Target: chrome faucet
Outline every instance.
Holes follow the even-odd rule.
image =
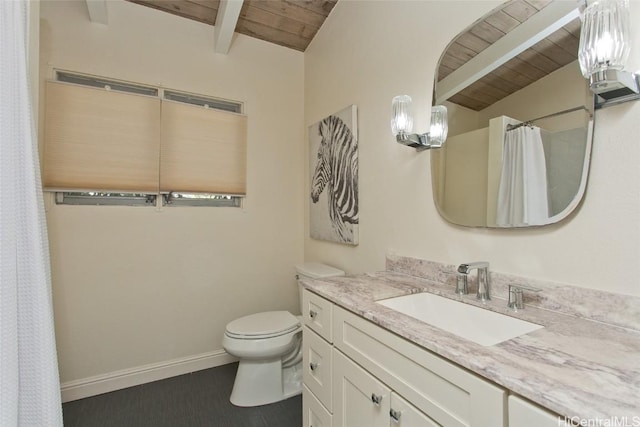
[[[457,270],[456,293],[459,294],[469,294],[468,283],[468,276],[471,270],[476,269],[478,270],[477,277],[477,299],[483,301],[490,300],[490,290],[489,267],[489,262],[473,262],[471,263],[465,263],[460,265]]]

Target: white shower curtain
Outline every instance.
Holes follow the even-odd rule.
[[[498,196],[496,222],[498,226],[513,226],[540,225],[549,221],[548,206],[546,165],[541,135],[538,127],[521,126],[506,133],[503,151],[503,163]]]
[[[38,154],[27,80],[26,44],[27,36],[27,0],[0,0],[0,399],[0,426],[62,426],[62,420],[59,381],[53,324],[48,247],[38,160]]]

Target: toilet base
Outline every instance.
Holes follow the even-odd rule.
[[[281,358],[274,360],[240,360],[230,400],[235,406],[246,407],[258,406],[277,402],[300,394],[302,389],[302,366],[301,362],[287,368],[282,369]]]

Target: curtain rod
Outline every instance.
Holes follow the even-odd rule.
[[[540,120],[557,116],[573,112],[583,110],[589,113],[590,118],[592,117],[592,113],[587,107],[583,106],[576,107],[565,110],[547,115],[530,120],[515,125],[509,124],[506,127],[506,131],[510,131],[518,128],[524,126],[531,126],[533,122]]]

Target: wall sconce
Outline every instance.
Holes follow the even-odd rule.
[[[433,106],[431,110],[431,119],[429,132],[424,134],[413,134],[413,114],[411,110],[411,97],[404,95],[393,97],[392,106],[391,128],[397,142],[414,148],[419,151],[434,148],[441,148],[446,141],[448,130],[448,125],[447,108],[443,106]]]
[[[581,69],[584,77],[589,79],[591,89],[600,99],[596,106],[601,107],[607,104],[615,104],[640,98],[639,91],[640,83],[637,75],[624,70],[624,66],[629,55],[630,49],[630,21],[628,0],[596,0],[584,10],[583,15],[578,56]]]

